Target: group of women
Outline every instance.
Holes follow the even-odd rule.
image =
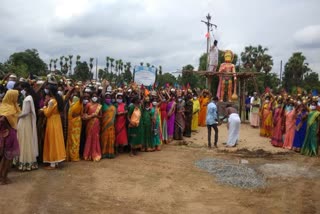
[[[152,152],[161,150],[161,143],[170,143],[173,139],[180,140],[184,137],[191,137],[191,132],[197,130],[198,124],[205,125],[206,106],[209,102],[208,93],[204,92],[200,100],[197,97],[196,93],[190,90],[184,91],[174,89],[159,91],[138,90],[130,89],[126,90],[120,89],[114,90],[104,81],[100,87],[89,83],[83,87],[81,83],[72,85],[66,84],[58,84],[53,77],[46,82],[22,82],[16,81],[8,87],[0,85],[0,180],[1,184],[8,184],[7,172],[13,163],[20,171],[29,171],[38,168],[38,163],[45,163],[45,169],[57,169],[61,161],[78,161],[82,159],[87,160],[98,161],[102,158],[113,158],[119,153],[127,151],[133,156],[137,155],[138,151]]]
[[[288,149],[291,149],[304,155],[313,156],[318,155],[319,138],[320,128],[319,130],[320,116],[320,99],[316,96],[307,96],[303,97],[300,95],[293,97],[287,95],[287,94],[275,96],[271,93],[267,93],[263,95],[263,99],[260,111],[261,122],[260,131],[260,135],[264,137],[270,137],[272,146],[281,147]]]

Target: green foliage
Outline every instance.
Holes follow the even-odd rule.
[[[261,72],[262,71],[268,74],[271,70],[273,65],[273,60],[271,56],[267,54],[268,48],[263,48],[260,44],[256,47],[254,47],[250,45],[250,46],[245,47],[245,51],[241,53],[241,61],[243,62],[244,66],[251,69],[254,68],[257,72]]]
[[[72,75],[72,77],[78,80],[85,81],[93,78],[93,73],[90,72],[87,62],[83,61],[85,62],[79,62],[79,64],[75,67],[74,71],[74,75]]]
[[[295,52],[297,53],[293,53],[293,54],[285,65],[284,73],[283,82],[284,87],[289,91],[294,87],[302,87],[304,83],[303,82],[303,78],[306,73],[312,70],[308,67],[308,63],[305,62],[306,58],[301,52]]]
[[[320,86],[319,77],[318,73],[314,72],[309,72],[311,73],[307,73],[304,77],[304,82],[303,80],[304,84],[303,87],[306,91],[310,92],[313,89],[317,89],[318,92],[320,92]]]
[[[10,72],[16,73],[19,76],[27,77],[28,73],[32,73],[36,75],[43,75],[45,74],[47,70],[47,66],[44,62],[39,56],[38,50],[34,49],[28,49],[23,52],[18,52],[14,53],[10,56],[8,61],[6,63],[10,68]]]
[[[163,86],[167,85],[165,84],[168,83],[171,85],[174,85],[177,81],[174,75],[173,75],[169,73],[165,73],[161,75],[158,75],[158,77],[157,81],[160,87]]]

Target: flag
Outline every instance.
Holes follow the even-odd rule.
[[[208,31],[205,35],[206,38],[209,38],[210,37],[210,33]]]

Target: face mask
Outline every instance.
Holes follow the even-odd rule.
[[[86,99],[84,100],[83,101],[84,106],[85,105],[90,101]]]
[[[315,110],[316,108],[316,106],[315,105],[311,105],[310,108],[311,110]]]
[[[181,102],[183,100],[180,98],[178,98],[178,101]]]
[[[194,100],[198,99],[196,98],[198,97],[193,97]]]
[[[5,93],[3,92],[4,93],[0,93],[0,97],[4,97]]]
[[[110,104],[111,103],[111,99],[107,98],[105,100],[106,104]]]
[[[97,97],[93,97],[92,100],[93,102],[97,102],[98,100],[98,98]]]
[[[320,106],[320,102],[318,102],[317,105]]]
[[[21,93],[23,96],[26,96],[26,91],[24,90],[22,90]]]
[[[148,110],[151,108],[147,107],[144,109]]]
[[[122,103],[122,99],[117,99],[117,103]]]
[[[155,106],[157,105],[157,102],[152,102],[152,105]]]
[[[78,101],[80,99],[78,98],[80,97],[74,96],[72,102],[74,103]]]
[[[44,88],[45,94],[49,94],[49,89],[45,89]]]
[[[165,100],[167,99],[162,99],[163,102],[167,101]]]
[[[61,96],[63,96],[63,92],[61,91],[56,92]]]
[[[301,101],[297,101],[297,104],[300,105],[301,105]]]
[[[268,103],[271,101],[267,100],[264,102]]]
[[[113,104],[115,101],[115,99],[112,99]]]

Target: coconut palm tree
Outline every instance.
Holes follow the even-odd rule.
[[[110,58],[109,60],[110,60],[111,73],[112,73],[112,69],[114,66],[113,61],[114,63],[114,58]]]
[[[63,62],[64,56],[61,56],[60,59],[60,67],[62,73],[63,67]]]
[[[50,59],[49,67],[50,71],[51,71],[53,60],[54,59]]]
[[[162,75],[162,66],[160,64],[159,69],[159,75]]]
[[[149,69],[150,66],[150,63],[146,63],[146,65]]]
[[[56,71],[56,68],[57,64],[56,66],[58,59],[54,59],[56,60],[53,60],[54,64],[54,71]]]
[[[91,58],[89,59],[90,63],[89,64],[90,68],[90,72],[92,72],[93,64],[94,58]]]
[[[77,55],[76,60],[76,65],[79,65],[81,56],[79,55]]]
[[[106,58],[106,64],[107,72],[109,71],[109,67],[110,63],[109,65],[110,57],[108,55]]]
[[[142,67],[144,63],[142,62],[140,62],[140,64]]]
[[[72,61],[73,55],[69,55],[69,63],[70,69],[69,67],[70,71],[70,76],[72,73]]]

